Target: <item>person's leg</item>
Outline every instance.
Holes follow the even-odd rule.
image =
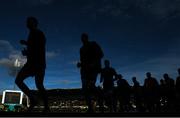
[[[26,65],[20,70],[20,71],[17,76],[15,82],[19,88],[20,88],[23,93],[27,95],[30,100],[30,108],[29,106],[28,111],[31,112],[31,111],[35,105],[36,103],[34,98],[33,95],[30,90],[27,86],[23,81],[28,77],[33,76],[33,73],[31,68]]]
[[[91,75],[88,76],[90,76],[89,81],[90,79],[89,83],[90,81],[90,89],[89,87],[90,95],[90,99],[92,110],[92,112],[95,112],[96,108],[95,110],[96,107],[94,105],[95,101],[94,97],[95,98],[97,91],[96,85],[96,81],[98,73],[96,72],[92,72]]]
[[[85,72],[82,68],[80,74],[81,72],[81,78],[82,90],[84,90],[86,85],[84,84],[86,83],[85,80],[86,79],[85,76]]]
[[[27,86],[23,81],[28,77],[32,76],[32,73],[30,68],[29,68],[25,65],[20,71],[17,76],[15,80],[16,85],[23,91],[21,92],[24,92],[30,99],[32,96],[30,90]]]
[[[39,91],[41,98],[43,99],[45,110],[49,110],[48,101],[47,91],[45,89],[43,83],[44,79],[45,71],[46,70],[42,69],[41,70],[37,72],[35,76],[35,80],[36,86]]]

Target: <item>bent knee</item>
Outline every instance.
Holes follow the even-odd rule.
[[[16,77],[15,83],[18,85],[22,84],[23,82],[21,79],[17,78]]]

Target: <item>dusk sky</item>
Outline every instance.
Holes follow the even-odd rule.
[[[102,61],[105,59],[109,59],[113,68],[115,68],[117,72],[123,75],[124,79],[127,79],[130,84],[132,83],[131,78],[136,75],[138,81],[140,81],[141,85],[144,84],[145,74],[147,72],[151,72],[153,76],[160,80],[163,74],[168,73],[174,80],[177,76],[177,70],[180,66],[180,0],[1,0],[0,3],[0,91],[7,89],[13,89],[15,77],[16,69],[14,65],[15,60],[18,58],[21,64],[25,63],[25,57],[22,56],[20,51],[24,48],[19,44],[19,40],[24,39],[26,40],[28,36],[28,31],[26,27],[26,18],[29,16],[35,16],[39,21],[39,28],[45,33],[47,41],[46,48],[47,46],[47,66],[44,84],[47,89],[66,88],[80,88],[81,84],[79,70],[76,66],[76,64],[79,59],[79,50],[82,45],[80,38],[83,32],[88,32],[91,41],[95,41],[102,47],[105,56]],[[29,78],[25,81],[31,88],[35,89],[34,79]]]

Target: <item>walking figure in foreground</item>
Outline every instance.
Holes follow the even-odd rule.
[[[96,87],[95,85],[97,77],[101,70],[101,60],[104,54],[103,54],[102,50],[99,45],[95,42],[90,42],[88,38],[88,34],[84,33],[83,33],[81,37],[81,42],[82,40],[83,45],[80,49],[80,61],[77,65],[80,69],[81,67],[80,74],[81,72],[82,89],[83,93],[85,96],[86,102],[88,106],[88,112],[93,112],[93,98],[94,94],[96,91]]]
[[[36,18],[32,17],[28,17],[27,20],[27,27],[29,30],[29,36],[27,40],[28,41],[22,40],[20,42],[21,44],[26,46],[26,47],[22,52],[23,56],[25,56],[27,57],[27,61],[26,63],[20,71],[17,76],[15,82],[20,89],[28,96],[30,100],[30,104],[29,111],[31,111],[37,103],[31,91],[23,81],[27,78],[30,77],[35,77],[35,80],[36,86],[39,91],[41,97],[42,97],[44,104],[44,112],[49,111],[47,94],[43,84],[46,66],[46,53],[45,55],[46,50],[45,45],[46,45],[46,41],[44,33],[37,28],[38,24],[38,22]]]

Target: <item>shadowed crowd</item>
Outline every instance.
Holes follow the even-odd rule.
[[[161,79],[159,83],[156,78],[152,77],[151,73],[149,72],[146,73],[146,77],[143,85],[140,85],[137,77],[132,77],[133,85],[134,86],[130,86],[126,79],[121,74],[117,73],[115,69],[111,67],[109,59],[104,61],[104,68],[102,68],[101,62],[104,56],[103,51],[98,43],[94,41],[89,41],[89,37],[87,33],[82,33],[81,40],[83,45],[80,49],[80,59],[76,66],[80,69],[81,80],[82,86],[82,93],[88,107],[87,113],[95,113],[94,105],[95,101],[99,106],[99,110],[103,113],[106,106],[109,110],[109,112],[167,112],[180,111],[180,69],[178,69],[179,76],[177,77],[176,81],[170,77],[166,72]],[[44,112],[50,112],[48,104],[47,94],[43,84],[46,66],[45,52],[46,46],[46,40],[45,36],[42,31],[38,30],[38,23],[37,19],[33,17],[29,17],[27,20],[27,27],[29,30],[29,35],[27,40],[22,40],[19,42],[27,47],[22,51],[23,55],[27,57],[27,62],[17,75],[15,82],[20,89],[29,97],[30,101],[30,106],[28,110],[30,113],[36,104],[36,100],[30,90],[23,81],[28,77],[35,77],[35,82],[43,101],[44,105]],[[100,73],[100,81],[103,85],[96,87],[97,77]]]

